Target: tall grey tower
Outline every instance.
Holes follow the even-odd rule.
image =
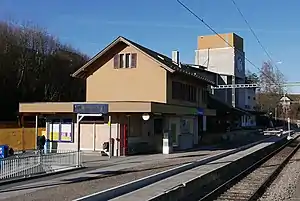
[[[212,71],[221,75],[221,79],[215,81],[220,85],[225,84],[245,84],[245,57],[243,39],[239,36],[233,33],[227,33],[225,34],[220,34],[226,41],[222,40],[218,35],[198,36],[198,42],[197,49],[195,52],[195,64],[200,65],[206,67],[208,71]],[[239,107],[245,109],[245,104],[246,89],[223,89],[221,90],[215,90],[214,92],[217,97],[222,100],[230,104],[235,107]]]

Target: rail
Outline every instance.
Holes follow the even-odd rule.
[[[1,182],[4,181],[16,179],[29,177],[37,175],[46,174],[66,170],[82,166],[82,160],[78,161],[78,155],[81,152],[73,151],[62,151],[64,152],[48,153],[46,154],[42,153],[34,152],[30,154],[12,156],[4,159],[0,159],[0,178]]]
[[[237,184],[243,180],[246,176],[260,168],[262,165],[271,159],[283,150],[291,143],[292,143],[300,137],[298,136],[292,140],[290,140],[286,143],[274,151],[258,161],[240,173],[224,183],[200,199],[198,200],[200,201],[217,200],[224,200],[222,199],[217,199],[217,198],[228,190],[236,184]],[[253,200],[257,200],[264,192],[270,184],[276,177],[292,157],[297,151],[300,147],[300,143],[296,143],[298,144],[293,149],[285,158],[280,164],[278,164],[272,165],[275,167],[273,171],[268,175],[266,179],[261,181],[264,178],[260,178],[261,183],[257,189],[247,198],[247,192],[243,191],[244,200],[252,201]],[[232,200],[239,200],[238,195],[239,194],[235,194],[235,198],[229,198]],[[247,183],[247,186],[251,186],[251,188],[249,187],[248,189],[254,188],[251,183]],[[268,173],[265,170],[264,174]],[[226,197],[225,201],[228,198]]]

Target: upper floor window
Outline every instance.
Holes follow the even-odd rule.
[[[202,103],[206,103],[207,101],[209,92],[205,89],[203,89],[201,90],[202,94],[201,93],[202,97]]]
[[[124,68],[136,68],[137,64],[137,53],[127,53],[123,54],[124,53],[115,55],[114,60],[114,67],[115,69]]]
[[[179,82],[173,81],[172,84],[172,98],[174,99],[186,101],[192,102],[196,102],[197,100],[197,88],[194,86],[188,84],[184,84]]]

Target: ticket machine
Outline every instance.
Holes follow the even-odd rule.
[[[173,152],[173,145],[172,136],[170,132],[171,131],[165,131],[163,134],[163,146],[162,151],[163,149],[163,154],[169,154]]]

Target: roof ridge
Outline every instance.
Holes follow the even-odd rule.
[[[161,53],[149,48],[150,47],[147,47],[136,42],[131,40],[124,37],[123,38],[134,45],[139,46],[150,51],[154,53],[168,58],[170,59],[172,58],[166,55]]]

